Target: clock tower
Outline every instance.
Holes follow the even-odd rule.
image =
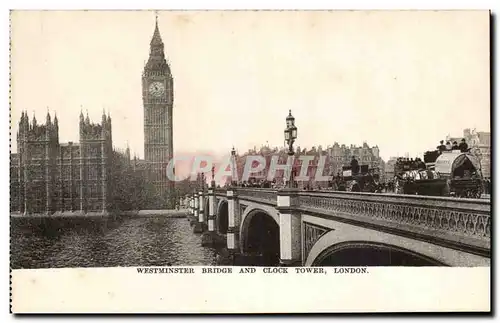
[[[172,118],[173,96],[173,80],[170,69],[165,57],[164,50],[164,45],[159,32],[158,23],[158,18],[156,17],[155,29],[150,44],[150,53],[142,75],[142,90],[144,114],[144,155],[147,171],[147,181],[152,189],[150,193],[150,208],[165,208],[172,207],[174,182],[169,180],[167,176],[167,166],[169,162],[173,157],[173,139]]]

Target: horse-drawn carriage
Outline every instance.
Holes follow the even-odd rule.
[[[334,176],[331,185],[334,190],[342,191],[357,192],[381,192],[381,186],[379,182],[379,175],[376,169],[369,169],[368,165],[361,165],[358,173],[354,173],[351,166],[342,166],[342,173],[338,176]]]
[[[444,151],[442,152],[427,152],[424,156],[425,166],[421,164],[417,166],[415,164],[408,169],[404,169],[400,163],[395,165],[395,192],[401,194],[411,194],[441,196],[451,196],[475,198],[480,198],[483,190],[482,179],[479,162],[475,156],[467,152],[465,153],[458,151]]]

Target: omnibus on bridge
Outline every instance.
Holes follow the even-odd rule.
[[[416,163],[410,164],[406,161],[398,161],[395,166],[395,191],[399,194],[410,194],[440,196],[450,196],[474,198],[480,198],[483,191],[483,184],[479,161],[474,155],[468,152],[455,151],[432,151],[424,153],[424,159],[425,163]]]

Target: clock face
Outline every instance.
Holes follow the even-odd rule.
[[[163,83],[161,82],[152,82],[149,86],[149,92],[152,96],[157,97],[158,97],[162,96],[165,92],[165,88]]]

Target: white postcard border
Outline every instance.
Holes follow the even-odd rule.
[[[333,4],[327,7],[367,9],[376,8],[389,8],[393,9],[400,8],[407,8],[436,9],[440,8],[459,9],[469,8],[482,9],[495,8],[494,12],[498,13],[499,2],[495,1],[462,1],[450,1],[446,3],[443,1],[407,1],[404,5],[396,1],[378,1],[376,6],[370,1],[345,1],[341,4]],[[144,1],[139,4],[131,1],[116,2],[102,1],[77,1],[71,2],[75,9],[84,7],[95,8],[106,6],[109,8],[126,8],[132,5],[136,7],[140,5],[144,8],[149,8],[153,7],[160,8],[165,5],[164,2],[156,1]],[[467,280],[476,275],[485,278],[483,270],[487,268],[466,268],[475,274],[464,276],[463,268],[438,268],[443,271],[440,275],[448,277],[451,275],[456,278],[456,284],[463,287],[468,286]],[[8,101],[8,80],[6,76],[8,71],[8,29],[4,28],[3,32],[1,33],[3,50],[1,53],[4,64],[2,64],[3,69],[4,81],[2,94],[4,103]],[[58,280],[44,281],[42,277],[48,278],[51,274],[42,274],[43,270],[30,270],[24,271],[14,270],[12,273],[14,279],[22,279],[23,274],[34,277],[46,286],[57,287],[61,287]],[[39,3],[34,1],[6,1],[7,7],[12,7],[28,9],[40,8]],[[120,268],[116,269],[109,268],[105,269],[84,269],[92,271],[97,270],[92,275],[100,275],[97,271],[103,270],[102,273],[106,273],[106,276],[111,276],[117,270],[128,273],[124,275],[132,275],[133,268],[126,269]],[[9,202],[9,189],[8,184],[6,181],[0,196],[2,205],[7,209]],[[46,1],[43,8],[60,9],[67,8],[68,4],[61,1]],[[9,247],[8,243],[4,242],[0,248],[1,255],[4,261],[8,261]],[[6,240],[9,235],[8,217],[6,216],[2,226],[3,236]],[[6,155],[2,160],[3,165],[2,170],[5,178],[8,178],[7,167],[9,162]],[[50,298],[54,295],[58,295],[57,290],[50,289],[46,295],[36,294],[42,298]],[[218,8],[225,8],[234,2],[224,1],[214,1],[218,3]],[[4,26],[8,26],[8,12],[4,10],[1,18]],[[286,4],[299,9],[300,5],[298,1],[286,1]],[[8,143],[6,135],[1,142],[4,153],[7,154],[6,150]],[[203,8],[206,4],[200,1],[195,1],[192,8]],[[412,268],[378,268],[383,271],[407,270]],[[69,277],[70,273],[74,274],[79,272],[83,269],[64,269]],[[1,301],[4,305],[9,300],[8,293],[2,293]],[[8,116],[2,124],[3,132],[6,133],[8,126]],[[247,8],[257,2],[253,1],[243,1],[242,6],[247,4]],[[189,6],[186,1],[178,3],[178,8]],[[308,1],[308,6],[314,6],[314,3],[325,3],[322,1]],[[8,275],[7,263],[4,263],[4,276]],[[498,82],[495,82],[495,89],[491,89],[499,94]],[[274,5],[274,8],[284,8],[284,3]],[[8,288],[6,279],[2,280],[4,285],[4,291]],[[10,316],[5,318],[7,322],[13,321],[14,317]],[[94,321],[99,321],[101,318],[90,318]],[[481,286],[484,282],[476,281],[479,283],[476,287]],[[317,8],[326,7],[317,4]],[[132,282],[134,286],[139,279]],[[498,37],[498,31],[495,36],[496,41]],[[489,267],[488,270],[488,285],[489,283]],[[416,282],[413,278],[409,282]],[[497,72],[497,66],[493,67]],[[123,285],[128,282],[122,281]],[[265,3],[270,3],[270,1],[265,1]],[[475,296],[470,299],[475,300]],[[185,282],[187,285],[192,283]],[[33,306],[38,303],[32,303]],[[29,317],[27,321],[32,320]],[[15,286],[12,285],[13,290]]]
[[[81,312],[114,313],[319,313],[407,312],[490,311],[490,267],[455,268],[435,267],[368,267],[366,273],[341,273],[347,267],[326,267],[326,273],[296,273],[295,268],[269,268],[289,271],[285,273],[264,273],[264,267],[256,267],[255,273],[238,273],[243,267],[215,267],[232,269],[232,273],[203,273],[203,269],[212,267],[176,267],[181,268],[194,268],[195,274],[152,273],[138,274],[136,268],[94,268],[13,270],[12,288],[17,292],[13,295],[13,311],[17,313],[30,312],[42,312],[77,313]]]

